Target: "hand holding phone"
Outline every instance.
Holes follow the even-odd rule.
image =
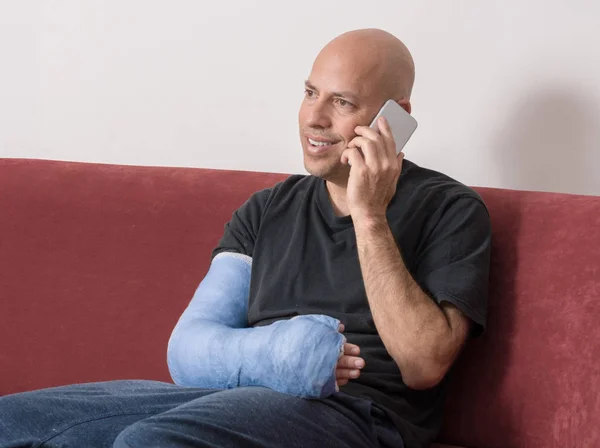
[[[396,146],[396,154],[398,155],[402,150],[416,129],[417,127],[417,121],[394,100],[387,100],[370,125],[371,128],[379,132],[377,125],[377,121],[380,116],[385,117],[390,126]]]
[[[349,143],[349,147],[341,154],[341,162],[352,167],[349,171],[349,177],[346,189],[346,203],[355,225],[361,221],[377,219],[385,220],[387,208],[396,191],[397,184],[402,170],[403,155],[402,149],[418,126],[416,120],[402,108],[399,104],[392,100],[388,100],[381,109],[369,127],[365,126],[358,126],[354,129],[357,136]],[[377,124],[381,121],[381,131]],[[385,120],[378,120],[382,115]]]
[[[388,121],[396,146],[396,155],[400,154],[406,144],[416,129],[418,124],[414,117],[407,112],[395,101],[390,99],[384,104],[375,117],[369,127],[380,133],[377,124],[379,117],[383,116]],[[347,162],[351,167],[351,161]]]

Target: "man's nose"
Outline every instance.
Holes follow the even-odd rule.
[[[322,101],[317,101],[310,106],[306,126],[311,127],[330,128],[331,124],[330,110],[326,102]]]

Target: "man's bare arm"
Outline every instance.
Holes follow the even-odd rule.
[[[358,126],[355,130],[357,136],[342,155],[341,161],[351,165],[347,188],[347,205],[353,220],[361,269],[368,299],[376,327],[387,350],[399,366],[404,382],[410,387],[418,389],[430,388],[440,382],[463,346],[469,330],[469,321],[457,308],[445,303],[440,307],[424,293],[408,272],[387,221],[386,210],[395,193],[402,166],[404,154],[396,155],[396,147],[389,123],[381,116],[378,123],[379,133],[367,126]]]
[[[432,387],[440,382],[456,358],[465,342],[469,331],[470,321],[454,306],[445,301],[440,306],[424,293],[408,272],[386,219],[358,221],[355,226],[359,258],[368,300],[376,327],[387,350],[399,366],[404,381],[410,388],[421,389]]]

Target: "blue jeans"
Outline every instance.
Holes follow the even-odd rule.
[[[79,448],[124,447],[291,447],[404,447],[400,435],[381,409],[368,400],[337,393],[325,399],[307,400],[260,387],[249,387],[225,390],[212,390],[182,387],[167,383],[153,381],[131,380],[71,385],[16,394],[0,397],[0,447],[75,447]]]

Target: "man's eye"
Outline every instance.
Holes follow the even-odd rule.
[[[313,91],[309,89],[305,89],[305,96],[309,98],[312,98],[314,95],[314,91]]]
[[[342,107],[352,107],[353,105],[353,104],[346,100],[342,99],[337,99],[337,103]]]

